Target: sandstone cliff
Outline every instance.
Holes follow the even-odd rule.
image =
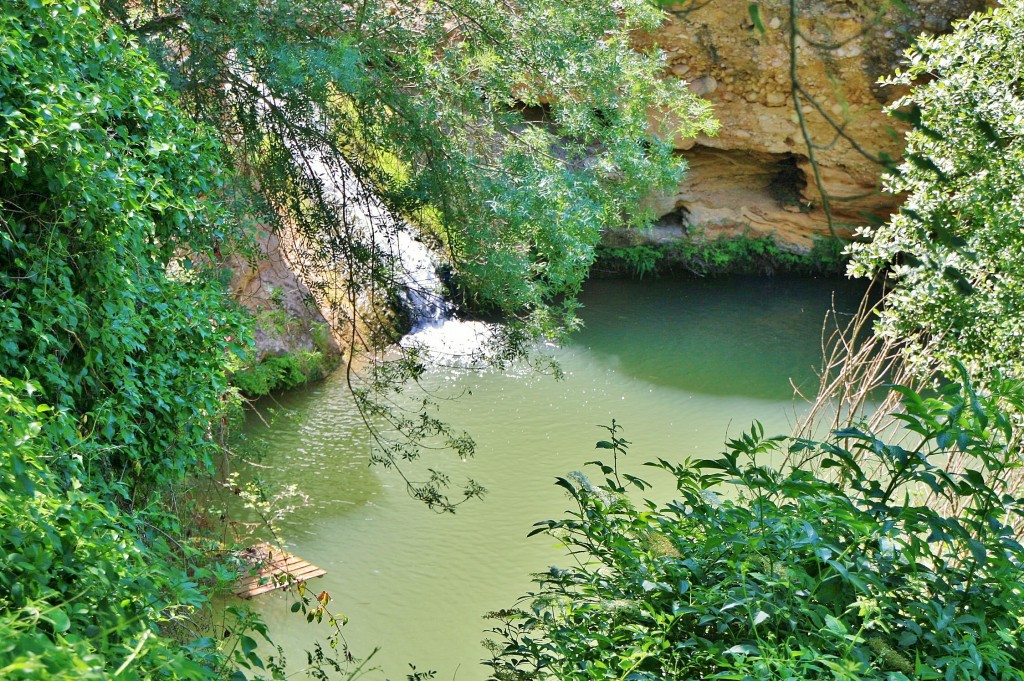
[[[880,192],[881,157],[899,158],[904,128],[881,110],[899,94],[878,84],[878,79],[892,71],[915,34],[947,31],[953,21],[985,7],[984,0],[907,0],[904,10],[887,1],[797,0],[796,62],[791,64],[791,7],[787,0],[700,0],[667,8],[668,20],[660,30],[637,40],[640,50],[656,46],[667,52],[669,76],[687,81],[692,90],[712,102],[722,127],[718,137],[676,141],[691,170],[676,194],[651,200],[657,214],[664,216],[663,228],[682,234],[701,227],[709,238],[747,232],[754,236],[772,235],[779,244],[797,251],[808,248],[816,236],[829,234],[829,226],[793,98],[794,78],[805,93],[801,98],[807,136],[813,143],[821,183],[830,199],[834,228],[842,234],[866,222],[868,214],[883,219],[897,206],[898,198]]]
[[[227,263],[234,273],[231,286],[235,299],[252,312],[257,323],[254,332],[258,362],[266,357],[303,352],[319,351],[328,359],[340,356],[341,348],[331,331],[326,318],[309,290],[296,273],[295,269],[287,260],[280,236],[266,232],[253,235],[254,246],[258,250],[247,259],[239,255],[232,256]]]

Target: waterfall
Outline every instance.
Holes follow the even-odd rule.
[[[437,273],[437,262],[433,253],[415,234],[411,226],[391,212],[374,193],[367,188],[344,161],[336,159],[329,165],[318,159],[314,162],[307,161],[307,166],[328,190],[341,222],[352,230],[347,237],[360,239],[371,248],[373,259],[391,270],[393,281],[401,286],[399,295],[409,311],[412,323],[410,331],[399,343],[402,348],[418,350],[434,360],[452,363],[471,363],[481,358],[494,333],[493,326],[481,322],[458,320],[453,313],[453,307],[444,297],[444,287]]]
[[[490,340],[495,336],[493,326],[482,322],[458,320],[453,313],[453,307],[444,297],[444,286],[437,272],[437,261],[433,253],[417,236],[410,225],[392,213],[373,192],[366,188],[344,161],[336,159],[330,172],[321,162],[313,166],[313,170],[326,187],[333,187],[332,196],[342,224],[353,226],[354,236],[371,246],[375,258],[391,269],[393,281],[401,286],[399,293],[411,316],[411,328],[398,345],[407,350],[416,350],[436,361],[457,364],[471,364],[482,358]]]
[[[429,249],[406,229],[399,229],[394,236],[394,251],[400,264],[399,271],[403,285],[401,296],[412,316],[412,326],[409,336],[437,326],[442,326],[453,318],[451,305],[444,297],[444,288],[437,274],[437,267],[433,256]]]
[[[415,348],[436,359],[459,363],[471,363],[481,358],[495,334],[494,327],[483,322],[460,320],[453,315],[450,303],[444,299],[442,282],[438,276],[435,262],[429,248],[403,231],[396,240],[398,256],[405,277],[404,281],[407,303],[413,315],[413,328],[399,343],[404,348]]]
[[[405,349],[418,351],[437,361],[458,364],[470,364],[483,357],[490,341],[495,338],[495,326],[481,322],[465,321],[455,318],[452,305],[444,299],[444,288],[437,274],[435,257],[406,222],[388,210],[378,196],[361,182],[352,168],[344,159],[323,152],[327,144],[315,145],[315,141],[285,134],[281,138],[316,193],[320,192],[338,215],[338,232],[330,234],[306,234],[301,237],[315,243],[317,266],[327,270],[340,264],[358,268],[383,266],[390,269],[392,280],[401,286],[400,297],[409,309],[413,328],[398,344]],[[255,84],[264,97],[264,107],[285,108],[262,84]],[[322,127],[326,139],[328,127],[323,120],[304,121],[306,131]],[[353,255],[358,251],[366,255],[365,262],[357,262]]]
[[[443,363],[469,365],[484,357],[488,347],[496,338],[496,327],[480,322],[459,321],[454,315],[452,305],[445,300],[433,253],[415,236],[411,226],[388,209],[374,192],[360,181],[352,167],[342,158],[326,153],[331,126],[317,111],[302,121],[302,137],[297,132],[300,128],[284,128],[282,139],[313,193],[322,195],[338,215],[337,231],[330,233],[301,233],[298,240],[312,243],[312,249],[296,257],[309,269],[329,272],[341,265],[363,271],[348,272],[361,281],[360,274],[370,281],[373,266],[390,268],[390,281],[402,287],[399,296],[409,307],[413,323],[411,331],[397,344],[404,349],[419,351]],[[287,106],[254,76],[237,74],[260,92],[261,100],[258,105],[266,114],[270,109],[287,110]]]

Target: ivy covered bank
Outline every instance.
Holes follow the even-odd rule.
[[[9,2],[0,18],[0,366],[0,668],[2,678],[204,678],[227,664],[231,645],[190,635],[188,613],[203,604],[219,576],[215,560],[195,563],[201,549],[182,523],[190,514],[182,485],[187,476],[210,467],[217,451],[209,433],[227,389],[227,366],[248,344],[241,316],[230,305],[213,262],[206,255],[235,236],[236,225],[207,197],[218,195],[224,186],[219,145],[179,113],[163,78],[140,49],[107,23],[92,3]]]

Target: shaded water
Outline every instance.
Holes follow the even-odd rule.
[[[266,479],[283,484],[297,482],[311,501],[282,524],[293,552],[329,570],[312,588],[330,591],[334,610],[350,617],[345,637],[357,656],[381,647],[373,662],[383,670],[372,678],[404,679],[409,664],[438,671],[437,678],[473,681],[486,678],[480,641],[488,624],[482,613],[511,605],[530,588],[529,574],[566,561],[550,537],[525,538],[534,522],[561,515],[570,502],[553,480],[595,458],[594,442],[606,434],[594,426],[617,419],[633,444],[625,468],[650,479],[641,462],[660,457],[671,460],[717,455],[724,441],[759,419],[769,434],[788,433],[800,406],[793,400],[790,380],[813,393],[824,314],[834,304],[839,311],[854,311],[863,289],[843,281],[779,277],[770,279],[740,277],[705,281],[591,281],[582,297],[585,328],[563,348],[549,349],[567,375],[563,382],[522,371],[477,375],[451,370],[433,370],[422,381],[429,389],[463,397],[443,404],[442,416],[475,437],[478,456],[464,463],[442,452],[428,464],[449,473],[456,482],[470,476],[491,490],[483,501],[467,504],[454,516],[437,516],[408,497],[396,474],[366,467],[371,445],[340,376],[277,400],[290,414],[268,427],[253,418],[249,430],[268,439]],[[296,663],[303,661],[303,644],[317,632],[289,611],[288,595],[263,596],[260,609]]]

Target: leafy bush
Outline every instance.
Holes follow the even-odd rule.
[[[209,678],[210,672],[191,660],[179,643],[160,635],[160,627],[180,609],[201,602],[196,582],[167,560],[173,550],[162,534],[152,535],[155,528],[169,529],[168,520],[155,508],[133,515],[119,513],[107,495],[128,493],[125,485],[115,484],[111,490],[93,480],[89,485],[81,467],[75,463],[66,464],[64,479],[54,474],[49,461],[70,459],[70,452],[51,449],[43,434],[48,419],[59,418],[51,410],[32,401],[24,383],[0,379],[0,468],[6,472],[0,479],[0,552],[5,566],[0,571],[0,678],[33,678],[102,679],[119,670],[127,679],[144,677],[147,669],[162,669],[168,678]]]
[[[1024,203],[1020,189],[1024,182],[1024,96],[1018,74],[1024,58],[1024,2],[1013,0],[959,24],[953,34],[922,39],[906,54],[907,68],[891,77],[891,83],[909,90],[890,107],[893,114],[912,123],[902,164],[886,181],[890,192],[908,195],[902,210],[885,225],[863,232],[871,241],[852,244],[851,273],[862,277],[886,270],[894,284],[878,321],[879,332],[906,342],[906,356],[922,374],[938,370],[954,374],[953,359],[960,360],[976,371],[998,367],[1004,372],[1022,376],[1024,351]]]
[[[95,3],[11,2],[0,16],[0,169],[0,329],[0,376],[30,378],[57,414],[47,421],[47,435],[58,447],[71,446],[95,471],[129,471],[138,481],[173,481],[212,454],[207,429],[226,387],[225,366],[228,355],[243,352],[248,341],[211,262],[216,245],[233,236],[235,228],[214,201],[224,184],[219,146],[178,111],[162,77],[142,50],[107,25]]]
[[[609,269],[614,272],[622,272],[641,279],[645,276],[656,272],[658,263],[665,257],[664,249],[645,244],[626,247],[597,247],[595,269]]]
[[[208,431],[221,408],[228,359],[248,346],[242,320],[230,304],[211,255],[235,230],[217,204],[224,181],[219,146],[177,110],[163,79],[144,51],[104,20],[97,4],[16,0],[0,12],[0,329],[0,622],[0,676],[4,678],[207,678],[216,676],[227,658],[187,620],[232,575],[200,551],[205,548],[165,505],[186,476],[205,471],[216,449]]]
[[[318,351],[311,352],[299,352],[267,357],[255,365],[236,371],[231,377],[231,383],[247,397],[258,397],[267,395],[276,390],[287,390],[324,377],[331,361]]]
[[[594,271],[616,273],[642,278],[649,275],[673,272],[683,272],[699,276],[723,274],[773,274],[777,272],[795,272],[813,274],[831,274],[840,272],[847,262],[843,253],[844,243],[831,239],[817,239],[810,253],[804,254],[783,251],[770,237],[754,238],[746,237],[705,240],[696,237],[687,240],[661,244],[643,244],[626,247],[598,247]]]
[[[825,442],[764,436],[759,425],[730,443],[721,459],[675,464],[662,460],[652,464],[675,475],[679,497],[664,505],[630,503],[626,488],[646,488],[644,481],[618,473],[619,460],[628,445],[613,422],[610,439],[597,445],[615,452],[614,467],[598,463],[606,478],[597,486],[578,473],[558,481],[579,506],[566,519],[541,522],[536,530],[558,536],[579,562],[566,569],[554,568],[537,578],[539,588],[528,608],[501,612],[493,666],[495,679],[754,679],[1019,680],[1024,669],[1024,589],[1019,585],[1024,549],[1015,538],[1024,500],[1007,492],[1004,483],[1010,469],[1020,464],[1016,438],[1001,406],[1010,403],[1019,408],[1024,396],[1022,385],[994,380],[995,394],[979,395],[966,381],[928,399],[903,388],[907,445],[892,444],[856,427],[836,432]],[[941,468],[946,456],[964,454],[974,463],[959,474]],[[925,503],[927,494],[954,500],[955,512],[943,515]],[[771,465],[784,453],[786,465]]]

